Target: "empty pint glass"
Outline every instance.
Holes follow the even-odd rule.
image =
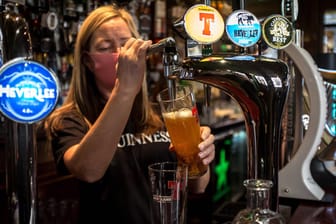
[[[189,174],[189,178],[195,178],[203,175],[207,171],[207,167],[202,162],[198,155],[200,151],[198,145],[201,141],[200,132],[200,127],[199,118],[193,93],[190,86],[176,86],[176,88],[168,88],[160,92],[157,97],[158,102],[159,102],[163,118],[176,153],[178,161],[188,165]]]
[[[186,164],[182,164],[175,162],[164,162],[160,163],[151,164],[148,168],[149,176],[150,180],[153,199],[153,210],[152,223],[155,224],[186,224],[186,214],[187,192],[188,168]]]

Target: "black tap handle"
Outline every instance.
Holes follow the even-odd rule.
[[[175,41],[174,38],[170,37],[167,37],[150,46],[147,50],[147,55],[151,55],[150,54],[159,52],[165,49],[166,52],[167,50],[168,49],[172,49],[176,51],[175,45]]]

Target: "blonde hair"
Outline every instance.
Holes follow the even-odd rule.
[[[131,32],[133,37],[138,38],[139,36],[137,29],[132,17],[125,9],[112,5],[106,5],[98,8],[91,12],[84,21],[78,33],[75,46],[74,57],[74,64],[71,81],[67,97],[63,105],[52,113],[46,120],[45,125],[48,130],[52,132],[56,129],[62,128],[61,123],[62,115],[71,111],[76,111],[86,122],[89,127],[94,123],[104,106],[104,101],[98,90],[94,80],[94,76],[90,74],[89,70],[85,65],[83,61],[83,53],[89,50],[90,44],[90,40],[95,31],[104,23],[114,18],[122,18],[128,26]],[[135,129],[136,132],[152,132],[163,126],[159,116],[154,112],[148,99],[146,80],[145,78],[141,90],[137,96],[134,103],[129,121]]]

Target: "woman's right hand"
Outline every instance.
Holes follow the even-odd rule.
[[[140,39],[130,38],[120,50],[119,58],[117,66],[117,78],[115,87],[119,88],[118,91],[122,91],[123,94],[130,94],[135,96],[140,90],[142,85],[145,74],[146,68],[146,54],[147,48],[153,43],[150,40],[146,41]]]

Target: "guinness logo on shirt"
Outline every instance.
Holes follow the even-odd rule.
[[[170,138],[167,132],[165,131],[160,131],[150,135],[142,134],[139,136],[135,136],[134,134],[130,133],[123,134],[120,139],[118,146],[119,148],[123,148],[125,147],[139,145],[151,143],[160,142],[170,142]]]

